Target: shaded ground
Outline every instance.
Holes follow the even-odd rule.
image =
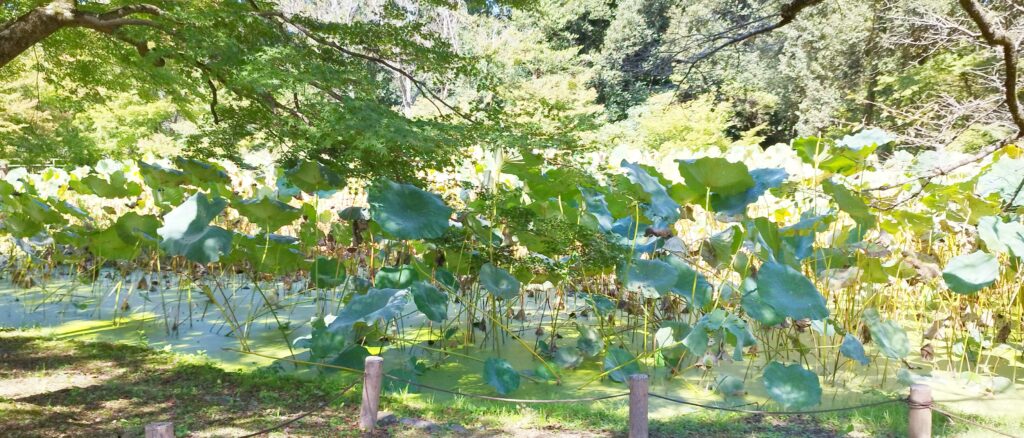
[[[171,354],[128,345],[57,340],[10,333],[0,334],[0,428],[3,436],[22,437],[100,436],[123,437],[141,436],[145,423],[173,420],[178,436],[240,436],[281,423],[336,397],[340,389],[352,383],[352,375],[335,375],[305,380],[272,370],[227,372],[200,357]],[[395,395],[384,399],[382,406],[394,412],[375,436],[468,436],[577,437],[621,436],[625,433],[626,413],[621,403],[534,407],[501,405],[464,399],[433,403]],[[898,428],[906,419],[902,406],[890,411],[857,412],[855,417],[791,417],[783,419],[759,416],[727,415],[699,411],[666,421],[652,422],[652,437],[774,437],[899,436],[905,433]],[[337,402],[278,431],[270,436],[357,436],[359,389],[358,385]]]

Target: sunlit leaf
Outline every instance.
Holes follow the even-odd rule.
[[[439,290],[435,287],[425,282],[416,281],[409,289],[417,309],[421,311],[430,321],[437,322],[443,322],[447,317],[447,309],[448,299],[447,295]]]
[[[822,391],[818,376],[814,373],[805,369],[800,364],[793,364],[786,366],[772,360],[765,368],[763,372],[763,381],[769,396],[775,401],[787,409],[799,409],[820,404]]]
[[[496,358],[489,358],[485,361],[483,376],[486,383],[495,389],[498,394],[506,395],[516,390],[520,385],[520,377],[518,373],[507,360]]]
[[[395,183],[387,180],[380,180],[369,188],[367,201],[370,205],[370,216],[387,233],[399,239],[429,239],[441,237],[448,228],[452,209],[445,205],[438,195],[424,191],[412,185]]]
[[[485,263],[480,270],[480,282],[482,287],[499,299],[512,299],[518,297],[521,284],[519,280],[514,277],[505,270],[495,266],[490,263]]]
[[[608,348],[604,359],[603,366],[604,371],[609,372],[607,377],[616,382],[625,382],[631,375],[640,373],[640,368],[634,356],[626,350],[618,347]]]
[[[982,251],[977,251],[970,254],[961,255],[950,259],[943,271],[942,276],[949,289],[960,294],[973,294],[994,283],[999,273],[999,263],[995,257]]]
[[[801,273],[789,266],[773,262],[762,264],[757,276],[757,291],[762,301],[778,311],[783,315],[796,319],[825,319],[830,315],[824,298],[811,281]]]

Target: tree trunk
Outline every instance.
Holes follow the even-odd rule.
[[[7,24],[0,31],[0,69],[22,53],[62,28],[75,23],[75,5],[73,0],[55,0],[44,6],[38,7]]]

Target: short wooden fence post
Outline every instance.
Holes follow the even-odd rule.
[[[634,374],[629,377],[629,438],[648,438],[649,433],[648,428],[648,403],[649,381],[647,374]]]
[[[932,411],[930,407],[933,401],[931,390],[929,386],[922,384],[913,384],[910,389],[910,393],[908,401],[909,407],[908,437],[913,438],[931,438],[932,424]]]
[[[146,425],[144,431],[144,438],[174,438],[175,436],[173,424],[172,422],[154,422]]]
[[[383,372],[383,358],[378,356],[370,356],[365,359],[364,376],[359,426],[361,430],[368,432],[372,432],[376,425],[380,400]]]

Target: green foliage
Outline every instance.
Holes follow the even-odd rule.
[[[413,283],[409,290],[416,306],[428,319],[434,322],[442,322],[448,317],[447,312],[447,305],[448,299],[447,295],[440,291],[435,287],[427,283],[421,281]]]
[[[908,337],[906,333],[897,323],[887,320],[882,320],[877,310],[873,308],[869,308],[864,311],[863,318],[864,322],[867,326],[871,335],[871,339],[877,344],[883,355],[891,359],[903,359],[910,353],[910,346]]]
[[[820,404],[822,390],[817,375],[805,369],[799,364],[784,365],[773,361],[766,366],[763,372],[763,381],[770,397],[785,408],[799,409]]]
[[[824,298],[810,280],[798,271],[789,266],[774,262],[770,262],[761,266],[757,276],[757,292],[761,300],[766,304],[779,311],[782,315],[795,319],[809,318],[815,320],[825,319],[830,315]]]
[[[163,217],[163,226],[156,230],[162,240],[159,247],[171,255],[181,255],[198,263],[207,263],[214,262],[231,252],[232,233],[222,228],[208,225],[224,210],[228,202],[218,197],[208,198],[204,193],[197,193]]]
[[[384,231],[398,239],[427,239],[441,237],[447,229],[452,210],[435,194],[426,192],[412,185],[396,183],[388,180],[382,180],[370,187],[367,201],[370,205],[370,216]]]
[[[640,368],[636,358],[629,351],[616,347],[607,349],[603,363],[603,368],[610,379],[616,382],[626,382],[630,375],[636,374],[640,372]]]
[[[496,358],[488,358],[485,363],[483,375],[486,383],[495,389],[496,392],[501,395],[506,395],[516,390],[520,385],[520,377],[518,373],[507,360]]]
[[[942,274],[946,284],[952,291],[961,294],[973,294],[994,283],[999,273],[999,264],[995,257],[982,251],[956,256],[950,260]]]

